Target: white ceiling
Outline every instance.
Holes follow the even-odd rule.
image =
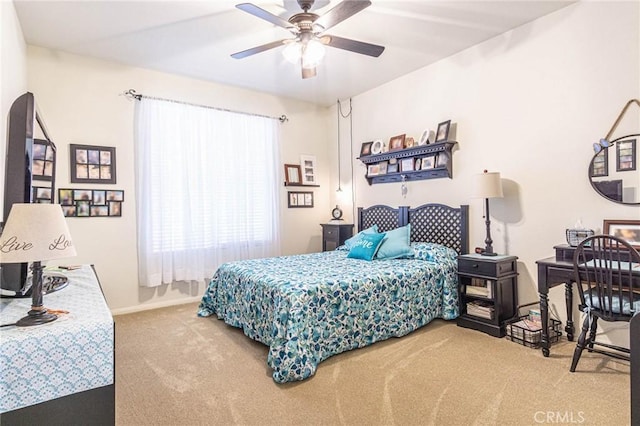
[[[326,105],[361,93],[568,5],[572,1],[506,1],[417,1],[373,0],[371,6],[330,29],[327,33],[385,46],[385,50],[380,57],[375,58],[329,47],[315,78],[302,80],[299,67],[284,61],[281,47],[241,59],[232,59],[230,54],[273,41],[291,37],[290,32],[235,8],[235,4],[246,0],[182,1],[52,1],[14,0],[26,43],[220,83],[252,89]],[[256,0],[255,5],[286,19],[301,10],[294,0],[264,1]],[[318,0],[312,11],[321,15],[340,2],[336,0]]]

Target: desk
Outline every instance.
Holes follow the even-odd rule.
[[[553,247],[557,255],[537,261],[538,275],[538,291],[540,299],[540,305],[542,325],[541,347],[544,356],[548,357],[550,353],[550,346],[548,332],[548,293],[549,289],[559,285],[565,284],[565,299],[567,319],[565,330],[568,340],[573,341],[575,328],[572,317],[573,301],[573,293],[572,286],[574,281],[573,262],[573,255],[575,252],[575,248],[568,245],[559,245]]]
[[[71,313],[51,323],[30,327],[3,327],[0,331],[0,414],[3,423],[14,425],[29,424],[74,424],[111,425],[115,423],[114,346],[114,326],[113,319],[104,299],[96,274],[89,264],[77,270],[65,272],[69,279],[69,285],[62,290],[44,296],[44,305],[52,309],[64,309]],[[2,324],[12,323],[24,316],[32,304],[29,299],[0,299],[0,320]]]

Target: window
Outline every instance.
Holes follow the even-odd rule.
[[[227,261],[279,255],[279,122],[275,119],[143,97],[136,107],[136,186],[138,230],[138,255],[140,266],[140,285],[155,286],[176,281],[202,281],[210,277],[220,264]]]

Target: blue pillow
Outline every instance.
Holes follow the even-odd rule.
[[[344,245],[348,248],[346,249],[351,249],[356,242],[360,239],[362,235],[367,234],[374,234],[378,232],[378,228],[377,224],[374,224],[374,225],[360,232],[354,236],[346,240],[345,239]]]
[[[410,244],[410,224],[406,224],[408,225],[386,232],[386,236],[376,255],[376,259],[391,259],[404,258],[413,256],[413,251]]]
[[[358,241],[354,243],[347,256],[349,258],[360,259],[370,261],[373,259],[381,244],[385,237],[385,233],[374,233],[376,234],[363,233]]]

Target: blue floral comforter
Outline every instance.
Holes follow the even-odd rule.
[[[415,255],[412,259],[377,260],[369,261],[347,258],[347,251],[340,250],[318,253],[231,262],[222,265],[211,280],[199,306],[198,316],[215,315],[229,324],[242,329],[247,336],[269,346],[268,365],[274,370],[273,379],[280,383],[306,379],[314,374],[319,363],[333,355],[392,337],[402,336],[426,324],[435,318],[455,319],[458,315],[457,264],[455,251],[442,246],[424,243],[414,249]]]

